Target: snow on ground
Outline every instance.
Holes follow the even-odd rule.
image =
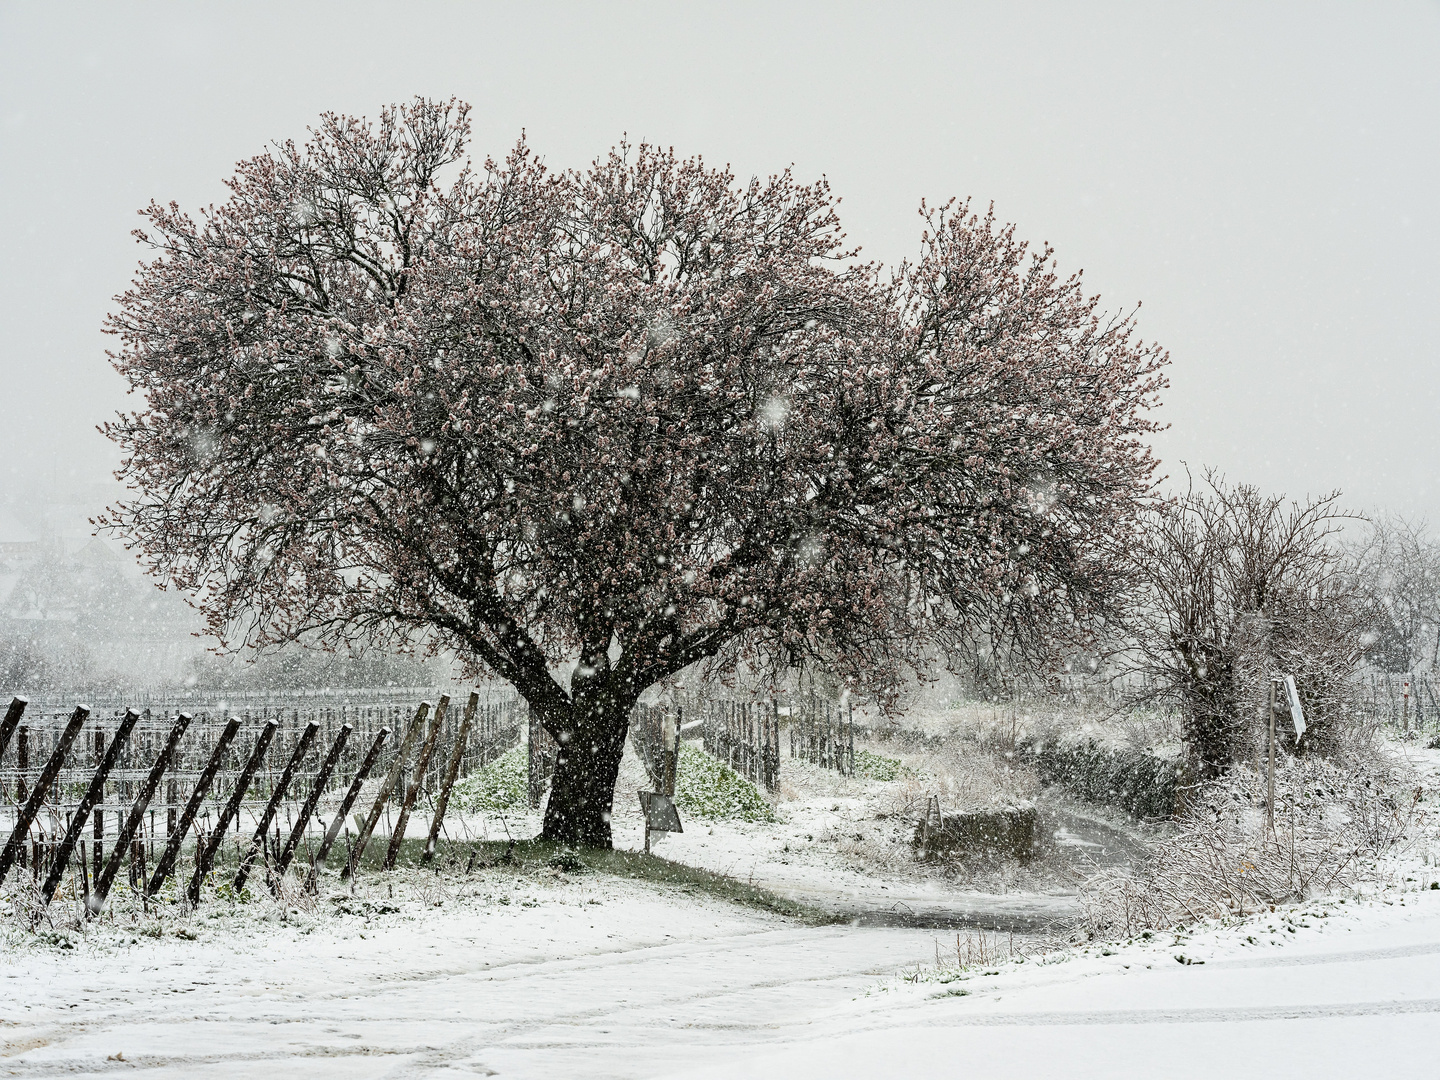
[[[333,880],[317,912],[274,904],[212,905],[154,939],[105,921],[84,936],[28,937],[12,932],[0,959],[0,1075],[207,1077],[703,1077],[1068,1076],[1334,1076],[1427,1074],[1440,1036],[1440,894],[1433,821],[1423,837],[1390,860],[1382,884],[1370,891],[1116,944],[1095,944],[958,969],[955,933],[892,926],[810,925],[720,901],[688,887],[587,873],[489,868],[470,875],[401,872],[392,898],[386,876],[366,873],[352,899]],[[845,829],[846,803],[821,801],[774,828],[687,822],[687,833],[662,841],[660,854],[758,878],[789,871],[798,886],[852,888],[864,895],[943,888],[899,873],[860,885],[846,866],[785,850],[817,814]],[[639,847],[639,832],[622,804],[616,824],[618,847]],[[1417,764],[1427,789],[1440,778],[1440,755],[1423,751]]]
[[[1322,903],[1116,947],[1096,946],[957,972],[933,968],[935,953],[953,947],[950,936],[907,929],[801,925],[657,886],[595,876],[515,883],[484,872],[443,907],[371,902],[370,912],[259,925],[234,915],[194,920],[195,939],[98,940],[71,950],[35,948],[11,952],[0,966],[1,1075],[107,1076],[137,1070],[154,1077],[402,1077],[495,1075],[505,1077],[695,1077],[1072,1076],[1359,1075],[1420,1073],[1440,1037],[1440,894],[1418,879],[1375,900]]]
[[[1073,890],[1051,881],[1007,885],[1002,871],[998,886],[986,891],[916,867],[908,843],[914,825],[892,815],[877,820],[878,793],[885,785],[824,774],[822,770],[790,763],[790,774],[813,773],[799,795],[778,804],[778,822],[688,821],[685,832],[652,840],[654,851],[668,859],[713,870],[760,886],[785,897],[869,922],[942,921],[947,917],[978,919],[986,925],[1039,927],[1071,915],[1075,910]],[[619,809],[613,822],[616,846],[638,851],[643,845],[643,822],[627,806]],[[1068,835],[1061,842],[1083,846],[1087,841]],[[903,850],[903,860],[892,860],[891,846]]]
[[[797,1080],[898,1076],[1069,1077],[1339,1077],[1433,1075],[1440,1028],[1440,891],[1426,890],[1372,902],[1314,904],[1191,934],[1168,935],[1118,948],[1098,947],[979,970],[947,983],[887,984],[824,1015],[780,1046],[758,1047],[719,1063],[676,1068],[669,1076],[690,1078],[779,1077]]]
[[[1049,791],[1039,800],[1044,847],[1040,858],[1026,868],[1010,862],[968,868],[916,862],[911,841],[916,819],[930,792],[951,779],[926,773],[926,768],[985,771],[984,754],[949,761],[932,754],[907,754],[887,748],[884,753],[898,755],[911,770],[894,782],[842,775],[794,759],[784,758],[776,822],[687,820],[684,832],[652,839],[655,850],[666,858],[723,873],[792,899],[870,924],[975,925],[1033,933],[1077,914],[1075,882],[1082,873],[1129,858],[1138,845],[1137,831],[1124,815],[1076,805]],[[643,823],[634,800],[617,797],[613,825],[616,847],[639,851],[643,845]],[[644,784],[643,771],[627,757],[617,792]],[[1004,780],[975,785],[986,795],[1006,794]],[[1013,784],[1029,795],[1027,782]]]
[[[472,1075],[621,1077],[654,1074],[695,1060],[696,1046],[741,1047],[778,1021],[803,1025],[812,1010],[848,1003],[869,984],[932,951],[928,933],[806,926],[678,890],[595,875],[518,881],[502,871],[482,871],[439,908],[418,900],[388,903],[384,897],[345,905],[356,913],[266,923],[221,909],[186,928],[196,939],[118,939],[103,930],[73,950],[35,948],[9,953],[0,965],[1,1074],[98,1076],[137,1067],[154,1076],[366,1077]]]

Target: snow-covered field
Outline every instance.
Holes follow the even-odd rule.
[[[1440,891],[1427,890],[1370,902],[1316,904],[1197,933],[1171,934],[1119,948],[1097,947],[979,970],[950,982],[888,983],[836,1008],[818,1010],[808,1024],[775,1032],[770,1042],[752,1035],[750,1047],[726,1047],[723,1059],[701,1067],[687,1063],[668,1074],[696,1078],[739,1077],[830,1078],[908,1076],[1046,1077],[1362,1077],[1433,1075],[1440,1036]]]
[[[954,947],[948,936],[918,930],[802,925],[658,886],[587,876],[505,894],[482,874],[463,898],[427,908],[408,901],[396,913],[337,915],[261,925],[228,914],[195,923],[195,939],[98,940],[71,950],[37,948],[7,955],[3,965],[3,1074],[101,1076],[136,1070],[155,1077],[386,1077],[466,1075],[529,1077],[1237,1076],[1425,1075],[1440,1036],[1440,891],[1393,891],[1378,900],[1318,903],[1237,923],[1115,947],[1096,946],[936,976],[935,954]]]
[[[123,918],[48,940],[11,932],[0,960],[0,1075],[207,1077],[606,1077],[1167,1076],[1427,1076],[1440,1038],[1440,895],[1433,834],[1392,858],[1381,883],[1368,891],[1125,943],[1080,946],[958,969],[955,932],[847,924],[814,925],[735,905],[682,885],[537,868],[401,875],[393,897],[383,875],[366,874],[355,898],[333,883],[315,911],[269,902],[211,906],[155,937],[127,929]],[[865,896],[906,888],[955,900],[938,885],[894,875],[859,884],[854,870],[784,849],[821,814],[844,820],[846,803],[801,806],[782,829],[693,823],[658,849],[664,856],[766,881],[788,874],[797,891],[851,887]],[[621,814],[616,841],[638,847],[633,821]],[[1427,789],[1438,776],[1434,751],[1418,762]]]

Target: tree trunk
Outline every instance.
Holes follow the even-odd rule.
[[[627,735],[630,709],[634,702],[601,690],[580,694],[565,714],[544,716],[545,725],[560,743],[541,838],[574,846],[612,848],[611,814],[615,785]]]

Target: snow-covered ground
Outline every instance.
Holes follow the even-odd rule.
[[[1304,1076],[1429,1075],[1440,1035],[1440,888],[1432,821],[1418,841],[1391,859],[1383,883],[1368,891],[1125,943],[1079,946],[958,970],[954,932],[845,924],[816,926],[733,905],[683,886],[545,869],[401,874],[393,898],[384,875],[366,874],[354,898],[333,883],[317,911],[275,904],[213,905],[151,937],[108,919],[86,933],[35,938],[12,932],[0,960],[0,1075],[207,1077],[767,1077]],[[860,876],[825,859],[786,851],[814,813],[845,817],[845,803],[800,807],[781,830],[687,823],[687,833],[662,841],[659,853],[758,880],[789,872],[797,886],[824,891]],[[943,889],[898,873],[853,886],[860,894]],[[623,813],[616,822],[619,846],[639,846],[633,822]],[[1418,762],[1427,790],[1440,776],[1435,752]]]
[[[916,864],[911,843],[915,811],[902,815],[896,808],[933,790],[934,777],[888,782],[849,777],[786,757],[776,821],[688,820],[681,834],[654,834],[654,851],[668,859],[725,874],[796,901],[869,924],[944,926],[960,923],[1031,933],[1076,915],[1075,880],[1096,867],[1128,860],[1138,846],[1138,835],[1123,814],[1075,804],[1050,791],[1041,799],[1041,824],[1046,847],[1043,857],[1027,869],[1009,863],[970,874],[944,873],[942,866]],[[627,746],[618,785],[612,826],[617,849],[642,850],[645,832],[634,791],[649,786],[642,767]],[[531,835],[540,828],[539,814],[512,820],[516,835]],[[905,755],[907,763],[928,764],[926,755]],[[494,838],[498,831],[490,825],[485,837]]]
[[[1440,1037],[1440,890],[1394,891],[1375,901],[1331,902],[1119,947],[1095,946],[937,976],[934,959],[954,948],[951,937],[918,930],[801,925],[660,886],[586,875],[511,888],[483,874],[442,906],[357,904],[354,913],[259,924],[227,913],[193,922],[194,940],[98,937],[74,949],[34,948],[7,955],[0,969],[1,1074],[103,1076],[138,1070],[152,1077],[401,1077],[494,1075],[516,1077],[1248,1076],[1425,1075]]]
[[[857,999],[818,1013],[808,1023],[724,1052],[723,1061],[679,1066],[667,1075],[690,1078],[779,1077],[795,1080],[885,1077],[973,1076],[990,1078],[1071,1077],[1345,1077],[1434,1075],[1440,1038],[1440,892],[1427,889],[1371,902],[1315,904],[1196,933],[1168,934],[1124,947],[1098,947],[981,969],[950,982],[886,983]]]

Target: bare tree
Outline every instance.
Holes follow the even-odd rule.
[[[1374,604],[1376,640],[1370,650],[1371,660],[1390,672],[1409,672],[1426,665],[1434,672],[1440,659],[1440,544],[1429,537],[1426,523],[1392,515],[1379,515],[1374,521],[1370,534],[1354,544],[1351,551],[1361,586]]]
[[[1127,619],[1127,637],[1119,658],[1122,667],[1143,677],[1141,696],[1166,702],[1182,714],[1186,741],[1203,777],[1212,777],[1253,748],[1271,674],[1294,674],[1311,728],[1305,739],[1317,749],[1331,741],[1348,702],[1351,677],[1364,653],[1372,617],[1351,562],[1336,541],[1344,523],[1356,517],[1338,509],[1339,492],[1296,503],[1206,471],[1202,484],[1151,509],[1145,534],[1128,559],[1138,591]]]

